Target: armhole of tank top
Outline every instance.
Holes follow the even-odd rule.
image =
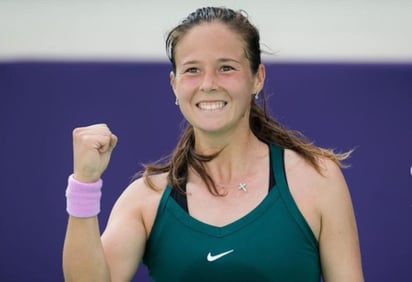
[[[159,205],[157,208],[156,215],[153,224],[152,229],[146,241],[146,250],[144,255],[143,256],[142,261],[145,265],[146,264],[148,258],[146,254],[149,253],[148,249],[150,249],[153,242],[156,242],[156,237],[159,236],[159,233],[162,228],[161,225],[162,220],[161,220],[165,209],[166,209],[167,202],[170,196],[171,189],[169,185],[167,185],[160,199]]]
[[[284,154],[284,149],[278,146],[273,144],[271,152],[273,161],[274,173],[278,185],[277,189],[279,189],[281,197],[292,217],[300,228],[305,236],[313,245],[317,250],[319,246],[318,242],[305,218],[299,209],[290,191],[287,181],[285,168],[284,161],[285,163]]]
[[[160,200],[159,205],[157,212],[159,214],[163,211],[166,206],[166,204],[170,195],[172,190],[170,186],[168,185],[167,185]]]
[[[155,239],[152,238],[156,237],[156,233],[158,232],[160,227],[159,224],[167,204],[168,199],[169,199],[172,188],[168,185],[167,185],[161,197],[156,213],[151,232],[150,232],[146,245],[151,244],[149,243]]]

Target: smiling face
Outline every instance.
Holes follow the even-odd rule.
[[[252,73],[249,61],[246,55],[244,42],[238,34],[219,21],[201,23],[191,28],[180,40],[176,46],[175,56],[176,68],[175,73],[171,73],[171,84],[178,99],[180,108],[187,121],[194,127],[195,131],[200,131],[210,133],[226,132],[240,128],[249,128],[249,113],[252,95],[262,90],[265,75],[263,65],[260,66],[256,74]]]

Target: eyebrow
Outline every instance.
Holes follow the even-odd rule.
[[[235,63],[240,64],[240,61],[236,60],[237,59],[225,58],[221,58],[217,60],[220,63],[232,62]],[[183,62],[182,65],[188,65],[197,64],[201,62],[197,60],[196,60],[188,60],[190,61]]]

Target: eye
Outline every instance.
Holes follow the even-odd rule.
[[[235,70],[232,66],[226,65],[225,65],[221,67],[221,71],[225,72]]]
[[[191,67],[187,69],[186,68],[185,73],[198,73],[199,71],[199,69],[195,67]]]

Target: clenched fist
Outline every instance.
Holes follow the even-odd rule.
[[[90,126],[77,128],[73,130],[73,145],[74,167],[74,178],[79,181],[84,182],[94,182],[99,179],[106,168],[109,162],[111,154],[117,142],[117,138],[110,130],[106,124],[96,124]]]

